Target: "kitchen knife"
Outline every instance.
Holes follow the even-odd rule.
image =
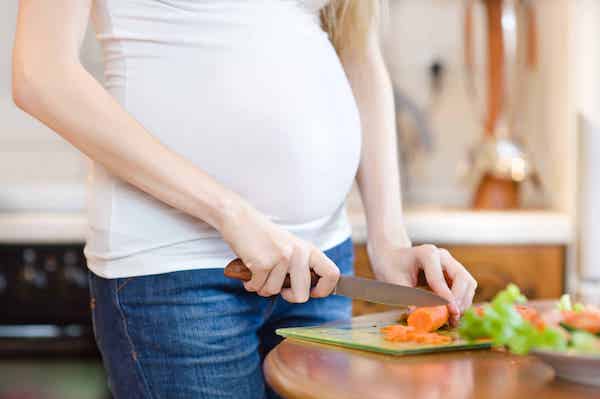
[[[437,295],[427,290],[398,285],[370,279],[341,275],[335,289],[334,294],[367,301],[377,303],[396,306],[407,306],[411,305],[420,306],[430,306],[447,305],[448,301]],[[227,265],[224,271],[224,275],[230,278],[246,281],[251,279],[252,273],[240,259],[235,259]],[[311,270],[311,286],[315,286],[319,278],[315,272]],[[288,274],[284,281],[283,288],[290,288],[290,278]]]

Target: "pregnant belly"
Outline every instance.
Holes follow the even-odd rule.
[[[250,48],[204,49],[196,55],[189,49],[161,59],[128,62],[128,74],[124,101],[129,111],[154,135],[171,148],[189,159],[224,185],[237,192],[274,220],[283,224],[309,223],[331,215],[342,205],[354,179],[360,155],[360,122],[354,99],[342,68],[333,49],[324,35],[316,35],[309,40],[305,36],[261,41],[261,45]]]

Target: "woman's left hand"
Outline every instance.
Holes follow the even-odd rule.
[[[416,286],[419,271],[423,270],[430,288],[439,295],[449,301],[449,308],[452,323],[456,325],[462,312],[471,306],[477,283],[465,267],[456,260],[452,256],[447,250],[439,248],[433,245],[424,245],[411,247],[401,244],[375,244],[369,243],[368,248],[369,255],[376,278],[380,280],[406,286]]]

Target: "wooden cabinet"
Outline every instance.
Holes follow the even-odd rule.
[[[472,245],[447,245],[439,244],[438,246],[448,249],[473,275],[478,282],[478,287],[474,301],[486,301],[490,299],[510,282],[515,282],[529,299],[557,298],[563,293],[564,287],[565,259],[565,247],[558,245],[553,246],[535,245],[518,246]],[[365,245],[355,245],[355,270],[357,276],[373,278],[367,254]],[[355,315],[384,311],[391,309],[383,305],[369,303],[362,301],[354,301],[353,310]]]

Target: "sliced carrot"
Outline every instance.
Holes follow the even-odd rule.
[[[384,335],[385,340],[393,342],[413,342],[423,344],[441,345],[451,343],[452,339],[451,337],[442,335],[437,333],[421,332],[416,331],[414,327],[401,325],[391,325],[381,329],[381,331]]]
[[[449,314],[446,306],[436,306],[434,307],[424,307],[418,308],[410,314],[407,320],[408,326],[414,327],[417,332],[434,332],[448,322]]]
[[[515,305],[515,308],[525,320],[531,320],[535,318],[538,314],[537,310],[533,308],[523,305]]]
[[[436,333],[429,333],[434,335],[429,337],[430,341],[433,344],[448,344],[452,342],[452,338],[448,336],[443,335]]]
[[[563,323],[576,329],[584,330],[590,333],[595,334],[600,333],[600,312],[594,311],[586,311],[586,310],[579,312],[567,311],[563,312]]]
[[[542,317],[536,309],[525,305],[515,305],[514,307],[516,311],[520,314],[522,318],[530,322],[536,328],[541,331],[545,329],[546,324]],[[485,308],[480,306],[473,309],[478,316],[483,317],[485,313]]]
[[[414,336],[414,328],[402,325],[391,325],[380,329],[385,335],[388,340],[401,342],[408,341],[412,340]]]
[[[523,318],[528,321],[532,324],[539,330],[545,330],[545,323],[540,315],[536,309],[523,305],[516,305],[515,308]]]

